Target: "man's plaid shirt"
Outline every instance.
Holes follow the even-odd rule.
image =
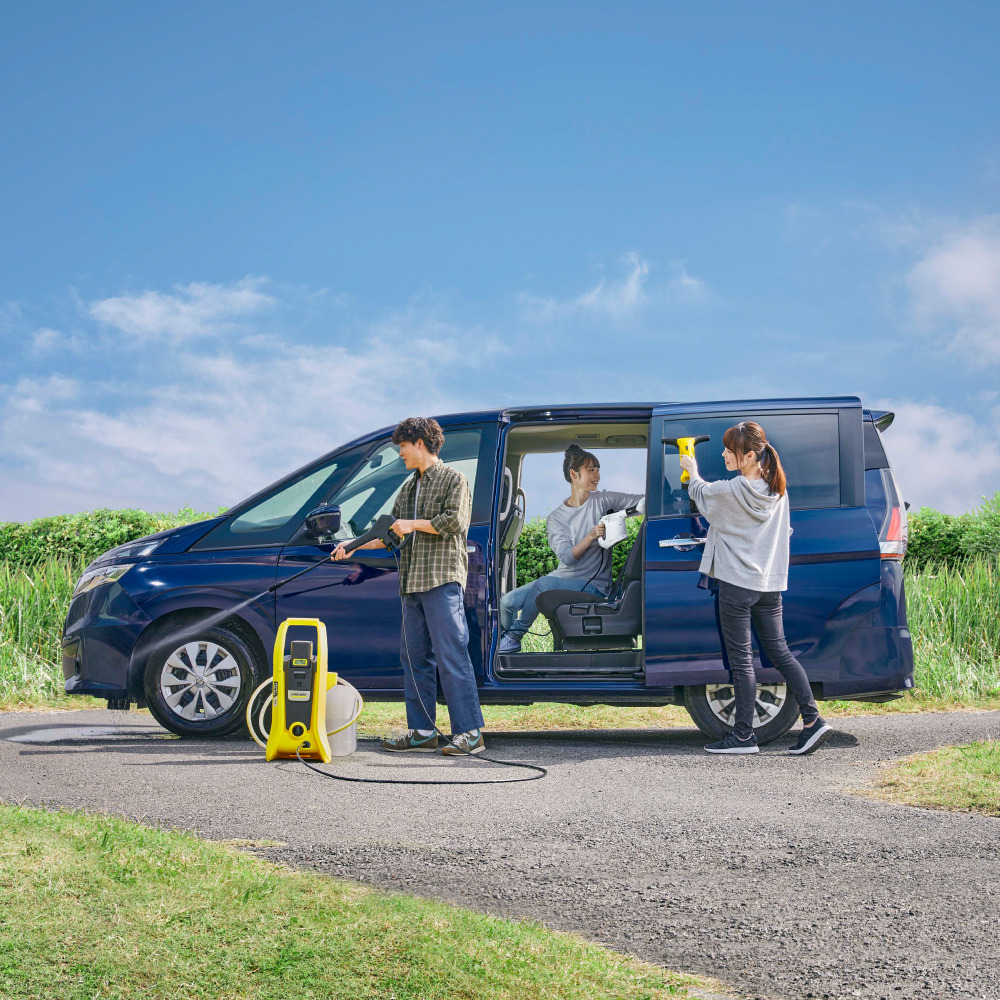
[[[438,461],[424,472],[422,478],[417,471],[402,486],[392,510],[393,517],[400,519],[428,519],[439,534],[413,531],[411,543],[403,548],[400,554],[400,591],[404,594],[421,593],[449,582],[458,582],[464,589],[468,572],[467,533],[471,518],[471,495],[468,482],[464,474]],[[414,502],[418,479],[420,486],[416,512]]]

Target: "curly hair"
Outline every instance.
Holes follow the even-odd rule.
[[[432,418],[411,417],[403,420],[398,424],[392,436],[392,442],[397,445],[406,442],[415,443],[422,439],[428,451],[433,455],[438,455],[444,442],[444,434],[438,422]]]

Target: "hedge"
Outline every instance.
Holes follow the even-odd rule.
[[[922,508],[908,517],[909,529],[906,563],[908,568],[919,569],[929,564],[942,565],[953,565],[972,557],[1000,554],[1000,490],[980,507],[961,515],[944,514],[932,508]]]
[[[517,547],[517,585],[522,586],[554,570],[558,566],[559,560],[548,543],[545,519],[540,517],[528,521],[523,528]],[[612,574],[616,576],[624,564],[635,540],[641,523],[641,518],[629,518],[626,523],[628,534],[627,538],[612,548]]]
[[[0,522],[0,561],[16,566],[30,567],[52,557],[79,565],[86,564],[109,549],[156,532],[216,516],[210,513],[198,512],[187,506],[174,513],[150,513],[135,509],[110,510],[102,509],[84,513],[41,518],[28,522]]]
[[[135,509],[112,510],[102,509],[86,513],[41,518],[28,522],[0,522],[0,562],[28,567],[52,557],[76,564],[85,564],[109,549],[152,533],[216,516],[212,513],[196,511],[187,506],[173,513],[150,513]],[[909,514],[909,540],[906,561],[908,568],[918,569],[928,564],[951,565],[974,556],[1000,554],[1000,494],[1000,490],[980,507],[961,515],[948,515],[928,507]],[[559,562],[548,543],[544,518],[535,518],[525,525],[518,545],[517,582],[520,586],[554,570]],[[623,566],[639,528],[640,518],[627,520],[628,538],[611,549],[613,571],[616,575]]]

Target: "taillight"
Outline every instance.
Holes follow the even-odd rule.
[[[902,501],[892,471],[883,468],[882,475],[887,502],[887,510],[879,536],[881,558],[901,560],[905,556],[907,541],[907,519],[905,507]]]

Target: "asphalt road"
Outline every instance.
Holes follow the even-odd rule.
[[[1000,713],[935,714],[842,720],[828,745],[810,758],[788,757],[789,737],[755,757],[722,759],[705,755],[696,730],[488,735],[489,753],[548,766],[548,778],[519,785],[449,787],[348,784],[320,779],[295,762],[265,764],[257,746],[241,742],[192,742],[156,739],[153,720],[135,713],[0,714],[0,798],[58,806],[81,806],[197,830],[209,838],[275,839],[286,844],[266,853],[285,863],[516,917],[534,918],[673,968],[718,977],[746,996],[801,998],[966,996],[1000,999],[1000,820],[883,804],[850,793],[870,779],[880,762],[944,744],[1000,735]],[[334,766],[351,775],[473,778],[518,774],[476,761],[387,756],[365,741],[358,753]],[[75,727],[121,725],[136,727],[135,738],[112,741],[98,733],[85,743],[11,743],[46,728],[52,737],[71,736]]]

